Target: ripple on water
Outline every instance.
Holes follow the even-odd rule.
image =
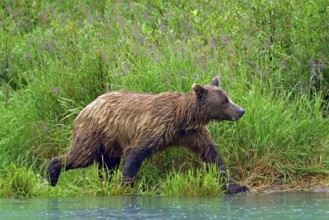
[[[0,219],[108,219],[231,219],[300,219],[326,219],[329,215],[329,193],[275,193],[271,194],[260,194],[237,196],[197,197],[169,197],[127,196],[91,197],[86,197],[69,199],[40,199],[12,200],[6,199],[0,200]]]

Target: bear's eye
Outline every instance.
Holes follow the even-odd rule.
[[[224,105],[228,103],[230,101],[226,98],[222,101],[222,105],[223,103]]]

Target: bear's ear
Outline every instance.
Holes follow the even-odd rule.
[[[193,84],[192,87],[198,98],[203,98],[208,92],[208,90],[202,86],[198,84]]]
[[[218,87],[220,82],[219,78],[217,75],[214,79],[213,77],[213,81],[212,79],[211,85],[216,86]]]

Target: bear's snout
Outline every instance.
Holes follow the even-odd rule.
[[[245,111],[246,110],[241,108],[240,111],[240,117],[242,117],[244,115]]]

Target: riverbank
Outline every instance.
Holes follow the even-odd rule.
[[[150,169],[149,161],[147,161],[139,174],[134,187],[125,187],[121,184],[122,174],[120,169],[116,171],[109,181],[99,179],[98,174],[98,170],[96,165],[85,169],[63,172],[57,186],[53,187],[49,186],[48,181],[39,173],[24,167],[18,167],[13,164],[6,170],[1,173],[0,184],[0,198],[61,198],[66,197],[99,196],[135,195],[144,196],[202,196],[217,196],[225,193],[221,178],[215,167],[209,170],[202,168],[191,168],[185,171],[178,171],[172,170],[164,173],[160,173],[154,177],[154,170]],[[282,192],[301,192],[299,191],[327,193],[329,188],[329,180],[327,176],[314,175],[312,176],[292,179],[284,183],[280,183],[280,178],[275,181],[266,180],[268,181],[257,182],[245,179],[240,184],[247,185],[250,189],[252,194]]]
[[[258,186],[254,186],[253,189],[253,193],[264,193],[285,192],[310,192],[325,193],[329,193],[329,181],[328,177],[311,177],[303,179],[290,184],[281,185],[283,184],[276,185],[274,184],[266,184]]]

